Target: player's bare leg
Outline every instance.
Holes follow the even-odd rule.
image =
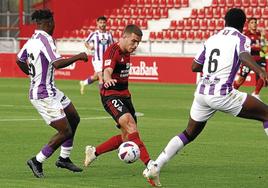
[[[80,92],[82,96],[85,92],[84,92],[86,84],[87,85],[89,85],[93,83],[97,80],[98,80],[98,76],[96,72],[94,72],[94,74],[87,78],[88,79],[82,80],[79,82],[80,86]]]

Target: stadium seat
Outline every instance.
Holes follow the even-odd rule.
[[[177,28],[177,24],[176,20],[172,20],[170,23],[170,28],[169,26],[170,30],[175,30]]]
[[[262,17],[262,13],[261,9],[262,8],[256,7],[254,11],[254,17],[258,19],[260,19]]]
[[[159,1],[158,4],[159,2],[159,7],[162,8],[166,8],[166,0],[157,0]]]
[[[192,28],[192,21],[189,17],[189,19],[184,19],[184,29],[187,30],[191,30]]]
[[[200,19],[205,18],[205,10],[203,9],[199,9],[198,12],[198,18]]]
[[[191,13],[190,17],[193,18],[193,19],[198,17],[198,10],[195,8],[193,8],[191,12]]]
[[[219,0],[218,2],[218,6],[221,7],[225,7],[226,5],[226,1],[224,0]]]
[[[220,20],[217,20],[216,28],[214,29],[219,30],[220,30],[224,28],[224,20],[223,19],[219,19]]]
[[[233,7],[234,5],[234,0],[227,0],[226,2],[226,6],[229,7]]]
[[[180,8],[181,6],[181,0],[174,0],[174,8]]]
[[[150,42],[151,41],[155,41],[156,39],[156,33],[154,32],[150,32],[149,37]]]
[[[240,8],[241,8],[242,4],[242,0],[234,0],[234,6]]]
[[[193,41],[195,38],[195,33],[192,31],[188,31],[186,35],[186,39],[190,41]]]
[[[267,5],[267,0],[259,0],[259,7],[266,7]]]
[[[213,18],[213,8],[211,7],[205,7],[205,17],[208,19]]]
[[[124,18],[128,19],[133,15],[132,12],[133,9],[124,9]]]
[[[137,7],[137,0],[130,0],[129,6],[128,9],[129,7],[133,8]]]
[[[112,30],[116,30],[118,27],[118,20],[116,19],[114,20],[113,21],[111,27]]]
[[[257,7],[258,5],[258,0],[250,0],[250,6],[253,7]]]
[[[152,6],[152,0],[145,0],[145,2],[144,7],[151,8]]]
[[[160,19],[161,15],[160,10],[159,8],[155,8],[154,10],[153,8],[153,19],[157,19],[155,20]]]
[[[202,32],[201,31],[197,31],[196,33],[195,31],[195,40],[200,41],[204,40],[203,39]]]
[[[185,7],[184,8],[189,6],[189,0],[181,0],[181,7]]]
[[[203,39],[205,39],[205,40],[209,38],[211,35],[209,31],[204,31],[203,34]]]
[[[168,18],[168,8],[165,8],[161,9],[160,15],[161,13],[161,18]]]
[[[251,7],[247,7],[249,8],[245,8],[245,13],[248,19],[249,18],[254,16],[253,12],[253,8]]]
[[[259,19],[258,22],[258,28],[261,29],[265,29],[265,21],[263,19]]]
[[[179,40],[179,32],[177,31],[171,31],[171,38],[174,42],[175,41]]]
[[[137,0],[137,7],[141,8],[144,7],[145,3],[144,0]]]
[[[243,7],[246,8],[250,7],[250,0],[243,0],[242,4],[243,2]]]
[[[139,9],[132,9],[131,12],[130,18],[135,18],[135,19],[140,17],[141,14],[139,13]]]
[[[207,30],[208,26],[208,24],[207,20],[203,20],[205,19],[201,20],[200,27],[201,30]]]
[[[119,19],[123,18],[124,14],[124,9],[116,9],[116,18],[120,18]]]
[[[200,20],[198,19],[193,19],[192,24],[192,29],[195,30],[199,30],[200,26]]]
[[[153,17],[153,9],[151,8],[147,8],[146,11],[146,18],[148,19],[152,19]]]
[[[263,10],[262,18],[267,19],[268,19],[268,7],[265,7]]]
[[[146,18],[146,8],[143,8],[141,9],[140,10],[139,18]]]
[[[212,0],[212,2],[211,6],[214,8],[218,7],[218,0]]]
[[[163,32],[161,31],[159,32],[157,32],[156,37],[156,41],[163,41]]]
[[[169,8],[173,8],[174,6],[174,1],[172,0],[167,0],[167,4],[166,7]]]
[[[166,41],[170,41],[171,39],[171,31],[169,30],[165,30],[167,31],[163,31],[163,39]]]
[[[158,8],[160,6],[159,1],[160,0],[152,0],[152,2],[151,7],[154,8]]]
[[[146,29],[148,28],[148,21],[144,19],[141,19],[140,21],[140,25],[141,29],[145,30]]]
[[[187,36],[185,31],[181,31],[183,32],[180,32],[179,39],[180,40],[186,40]]]
[[[210,20],[208,24],[208,29],[214,31],[216,27],[216,23],[215,20]]]
[[[213,14],[213,18],[217,19],[222,18],[221,12],[221,8],[219,7],[215,8],[213,8],[214,10]]]
[[[177,29],[180,30],[184,29],[184,21],[183,20],[179,20],[177,24]]]

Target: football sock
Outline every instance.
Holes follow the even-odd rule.
[[[83,82],[84,85],[88,85],[94,82],[93,81],[91,78],[91,76],[89,77],[85,80]]]
[[[109,139],[103,143],[97,146],[96,149],[95,155],[97,156],[103,153],[111,151],[117,149],[123,141],[121,135],[117,135],[115,136],[114,136]]]
[[[48,158],[52,155],[55,150],[49,146],[47,145],[45,145],[42,149],[36,156],[36,160],[41,163],[42,163]]]
[[[235,81],[233,85],[233,86],[235,89],[239,89],[239,88],[241,85],[236,82],[238,81]]]
[[[264,84],[264,83],[262,79],[258,79],[256,85],[256,87],[254,92],[257,96],[260,92],[260,91],[262,88]]]
[[[140,158],[143,162],[146,166],[147,164],[150,160],[150,158],[146,148],[144,144],[141,140],[139,136],[139,133],[138,132],[134,132],[134,133],[128,135],[128,140],[131,141],[132,141],[138,145],[140,150]]]
[[[164,164],[166,163],[175,155],[188,143],[189,143],[189,141],[185,135],[186,134],[182,133],[181,134],[176,136],[171,139],[165,148],[160,154],[156,160],[155,162],[158,166],[161,169]]]
[[[268,121],[267,121],[263,122],[263,124],[264,130],[267,136],[268,136]]]
[[[65,159],[69,157],[73,148],[74,147],[67,147],[61,146],[60,157],[64,158]]]

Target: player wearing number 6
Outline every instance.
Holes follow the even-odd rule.
[[[213,115],[217,111],[221,111],[242,118],[260,120],[263,124],[266,134],[268,134],[268,106],[252,96],[234,89],[232,86],[233,84],[234,78],[240,66],[240,62],[249,67],[260,76],[266,84],[268,79],[266,72],[253,60],[250,54],[250,39],[241,33],[243,29],[246,18],[245,14],[241,9],[233,8],[228,11],[225,16],[225,28],[218,33],[212,36],[205,42],[203,47],[199,53],[198,52],[192,65],[192,72],[203,72],[203,76],[200,80],[197,86],[193,103],[190,112],[190,116],[187,128],[181,133],[172,138],[153,164],[148,168],[144,170],[144,176],[150,180],[159,180],[159,174],[162,167],[166,163],[185,146],[195,139],[200,134],[207,122]]]
[[[61,150],[59,158],[56,162],[56,166],[67,169],[74,172],[80,172],[83,170],[73,164],[69,157],[73,146],[73,140],[80,118],[74,106],[68,97],[65,96],[64,93],[57,89],[54,82],[54,70],[56,69],[63,68],[79,60],[87,61],[88,57],[85,53],[81,53],[70,58],[63,58],[56,52],[56,48],[52,36],[54,28],[54,24],[53,13],[49,10],[36,10],[32,15],[32,20],[37,23],[37,28],[32,36],[23,47],[18,54],[17,64],[25,74],[29,75],[30,81],[30,86],[29,97],[31,102],[45,121],[48,124],[58,131],[41,150],[37,155],[27,161],[27,164],[37,178],[41,178],[44,176],[42,167],[42,163],[53,154],[56,149],[61,145]]]

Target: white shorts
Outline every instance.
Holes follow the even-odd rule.
[[[232,116],[237,116],[240,112],[242,108],[242,106],[246,99],[247,95],[247,93],[241,92],[237,90],[233,89],[228,95],[224,96],[204,95],[197,93],[196,92],[195,97],[191,108],[190,115],[192,119],[199,122],[203,122],[207,121],[210,117],[212,117],[214,113],[218,110],[227,113],[234,115]]]
[[[45,121],[46,123],[50,125],[51,123],[52,122],[63,118],[66,116],[64,110],[70,103],[71,102],[69,98],[64,95],[64,93],[57,89],[56,94],[54,97],[49,97],[42,99],[34,99],[30,100],[33,105],[34,106]]]
[[[92,64],[95,72],[102,72],[102,61],[93,61],[92,59]]]

